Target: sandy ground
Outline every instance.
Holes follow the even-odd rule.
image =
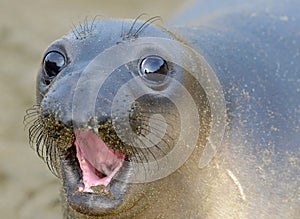
[[[43,53],[49,43],[64,34],[71,28],[72,24],[83,20],[86,16],[102,15],[106,17],[123,17],[134,18],[144,12],[150,15],[160,15],[166,20],[171,19],[177,12],[188,4],[187,0],[174,1],[170,0],[161,1],[157,0],[146,1],[130,0],[112,0],[108,1],[100,0],[68,0],[64,1],[52,0],[29,0],[25,1],[7,0],[0,0],[0,109],[0,218],[22,218],[27,219],[41,218],[45,219],[61,218],[61,212],[59,204],[59,193],[60,183],[50,172],[29,146],[27,138],[27,133],[24,129],[23,118],[25,110],[34,104],[35,78]]]

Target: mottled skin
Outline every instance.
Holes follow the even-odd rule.
[[[74,153],[59,153],[62,165],[58,167],[64,183],[63,196],[65,218],[247,218],[297,218],[300,214],[299,192],[300,184],[299,180],[300,104],[300,41],[299,4],[295,1],[286,2],[290,4],[272,6],[266,11],[264,5],[256,8],[246,7],[226,13],[218,13],[197,26],[185,26],[170,29],[172,33],[160,28],[150,25],[140,32],[136,37],[152,36],[180,40],[188,44],[205,57],[220,82],[226,102],[227,127],[221,144],[213,160],[201,170],[198,165],[210,131],[210,112],[205,93],[197,82],[193,78],[181,71],[177,72],[174,77],[186,87],[196,101],[201,121],[199,142],[192,155],[181,168],[167,177],[150,183],[132,184],[119,184],[125,188],[117,191],[123,191],[114,203],[109,200],[90,195],[72,195],[80,174],[74,176],[71,166],[76,162]],[[125,43],[135,38],[131,35],[124,37],[134,21],[106,20],[95,21],[93,27],[82,34],[80,28],[53,43],[45,52],[57,50],[67,54],[69,63],[49,85],[42,84],[43,67],[38,75],[38,103],[42,109],[42,113],[52,114],[58,120],[68,126],[72,124],[71,109],[74,90],[77,81],[87,64],[98,54],[107,48],[121,42]],[[122,77],[112,76],[101,93],[105,98],[112,99],[118,88],[115,84],[124,83],[133,77],[121,66]],[[110,105],[100,98],[97,101],[97,115],[109,111]],[[154,112],[162,112],[165,108],[170,112],[174,111],[173,107],[162,103],[152,106]],[[163,113],[175,131],[170,131],[170,136],[175,137],[179,126],[175,120]],[[169,85],[170,93],[177,89]],[[98,123],[102,122],[106,119],[99,116]],[[140,100],[145,105],[148,100]],[[87,118],[82,124],[89,123]],[[137,27],[143,24],[138,22]]]

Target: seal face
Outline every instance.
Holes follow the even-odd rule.
[[[299,183],[296,179],[299,174],[299,129],[300,125],[299,94],[299,35],[294,31],[299,29],[299,13],[293,5],[300,5],[297,1],[291,0],[289,4],[284,3],[264,4],[226,5],[222,12],[211,10],[212,5],[218,8],[220,4],[203,4],[199,2],[200,8],[193,7],[199,16],[199,8],[204,11],[204,17],[199,17],[197,26],[186,26],[174,29],[184,38],[183,42],[164,29],[150,25],[156,18],[151,18],[148,22],[108,20],[90,22],[73,30],[70,34],[52,43],[45,53],[37,82],[37,105],[28,111],[25,120],[32,124],[29,129],[30,140],[39,156],[43,158],[51,170],[63,180],[64,218],[220,218],[276,217],[296,219],[299,214]]]
[[[162,166],[158,161],[173,150],[181,135],[180,110],[175,102],[186,102],[185,91],[178,89],[178,83],[193,81],[191,89],[199,86],[198,92],[192,92],[194,97],[204,100],[197,108],[193,117],[187,119],[198,121],[199,114],[210,114],[203,90],[191,74],[185,74],[186,69],[169,59],[170,51],[150,40],[141,43],[137,40],[144,35],[148,37],[159,37],[166,40],[174,40],[174,37],[164,30],[149,24],[158,18],[154,17],[147,22],[104,20],[87,23],[83,29],[79,27],[70,34],[52,43],[45,53],[37,81],[37,105],[28,111],[25,119],[32,122],[29,132],[30,141],[34,146],[39,156],[43,158],[52,172],[63,179],[64,191],[67,201],[68,216],[80,214],[114,217],[122,217],[136,214],[145,208],[151,185],[141,187],[137,182],[147,178],[147,174],[156,176],[160,178],[158,171]],[[121,62],[110,71],[105,69],[126,53],[129,57],[127,61]],[[192,127],[186,128],[187,132],[191,129],[198,137],[198,131]],[[144,174],[141,180],[138,176],[140,171]],[[130,29],[126,34],[122,33],[126,28]],[[115,52],[121,48],[122,54]],[[154,170],[149,163],[155,165]],[[195,141],[199,142],[196,136]]]

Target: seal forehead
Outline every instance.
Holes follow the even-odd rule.
[[[160,27],[158,27],[147,21],[134,21],[129,19],[127,20],[104,19],[100,20],[92,21],[88,22],[83,25],[79,25],[70,31],[67,37],[74,40],[75,39],[82,43],[87,43],[90,41],[94,43],[98,41],[100,45],[102,41],[105,42],[105,47],[109,47],[117,43],[119,43],[127,39],[129,39],[146,36],[149,37],[159,37],[170,38],[169,32],[168,33]]]
[[[95,57],[103,51],[120,43],[123,43],[143,37],[152,37],[165,38],[169,39],[173,37],[165,30],[152,24],[143,21],[123,20],[114,20],[106,19],[104,20],[99,20],[87,22],[83,25],[79,25],[72,30],[65,36],[60,39],[53,42],[48,48],[45,53],[55,50],[61,51],[61,52],[66,54],[66,56],[70,62],[70,66],[72,66],[76,69],[82,68]]]

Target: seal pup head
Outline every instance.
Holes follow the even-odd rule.
[[[89,22],[76,28],[72,32],[51,44],[45,53],[37,79],[37,105],[28,111],[25,119],[32,122],[29,132],[30,141],[34,146],[39,156],[44,159],[51,171],[63,179],[64,193],[67,201],[68,216],[80,214],[112,217],[116,218],[135,215],[147,207],[147,203],[155,201],[159,186],[156,181],[171,173],[168,170],[178,168],[171,162],[177,162],[176,157],[168,158],[162,163],[158,162],[172,151],[182,136],[182,124],[186,135],[195,141],[190,144],[188,139],[184,139],[186,146],[191,148],[187,155],[192,154],[193,148],[189,145],[199,141],[200,127],[208,131],[210,113],[205,93],[198,82],[177,61],[172,62],[174,45],[164,45],[167,40],[176,41],[175,37],[163,28],[158,28],[150,23],[159,18],[155,17],[145,22],[134,20],[102,20]],[[189,98],[198,100],[190,105]],[[157,38],[164,40],[158,44]],[[183,114],[187,116],[183,119],[179,119]],[[179,89],[180,83],[185,89]],[[194,120],[195,126],[183,124],[192,124]],[[179,150],[186,151],[186,147]]]

